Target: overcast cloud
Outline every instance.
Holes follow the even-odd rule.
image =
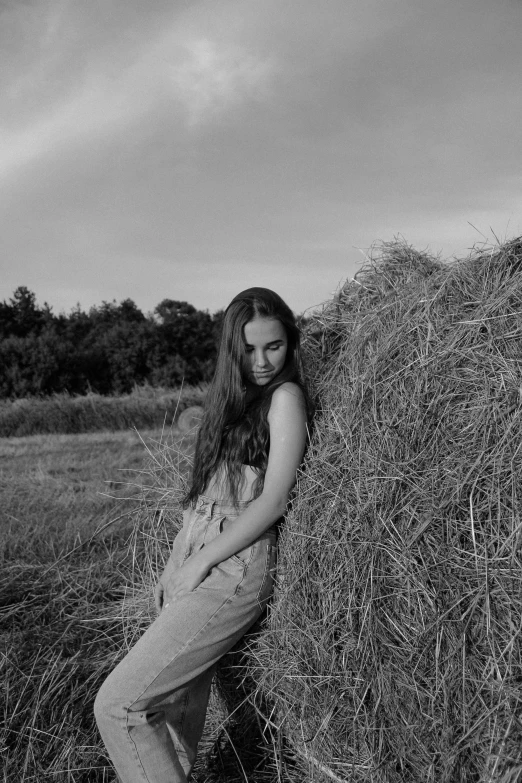
[[[0,4],[0,221],[4,250],[1,263],[0,299],[9,298],[17,285],[26,285],[57,311],[130,297],[147,312],[164,298],[183,299],[212,312],[249,285],[265,285],[279,291],[298,312],[322,301],[364,262],[364,251],[374,242],[400,234],[418,248],[462,256],[483,235],[504,238],[522,234],[520,129],[522,120],[521,53],[522,3],[518,0],[420,0],[283,0],[149,0],[148,4],[137,0],[30,0]]]

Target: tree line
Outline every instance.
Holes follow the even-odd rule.
[[[90,391],[109,395],[130,392],[135,384],[172,387],[184,382],[191,385],[210,380],[214,367],[218,339],[223,313],[209,314],[184,301],[165,299],[149,314],[145,315],[131,299],[103,303],[85,312],[78,306],[68,314],[55,315],[47,304],[39,307],[34,293],[24,286],[19,286],[9,301],[0,302],[0,398],[17,398],[32,395],[47,395],[64,391],[74,394],[84,394]]]

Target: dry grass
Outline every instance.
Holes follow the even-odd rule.
[[[114,433],[92,433],[80,435],[40,435],[0,440],[0,560],[6,562],[18,559],[33,563],[51,560],[99,527],[127,512],[124,498],[137,502],[144,478],[141,473],[144,453],[143,444],[135,431]],[[160,436],[160,431],[143,431],[142,436],[146,439]]]
[[[27,437],[0,441],[0,522],[3,563],[0,577],[1,709],[0,745],[4,783],[55,781],[59,783],[112,783],[116,779],[94,724],[92,705],[101,682],[154,618],[152,587],[168,556],[170,545],[181,520],[179,497],[193,442],[191,432],[182,437],[176,429],[142,433],[142,441],[135,432]],[[261,734],[255,712],[247,703],[248,690],[241,682],[244,663],[240,648],[227,658],[212,696],[196,779],[200,783],[270,783],[281,780],[273,758],[272,743]]]
[[[384,244],[354,282],[348,282],[310,328],[308,348],[320,405],[309,452],[299,482],[299,489],[280,542],[279,586],[267,629],[252,652],[251,667],[264,698],[270,697],[275,712],[269,717],[276,732],[284,732],[300,764],[296,780],[434,783],[513,783],[522,779],[522,564],[521,560],[522,398],[522,240],[514,241],[447,266],[401,243]]]
[[[121,655],[130,636],[126,616],[120,608],[127,593],[132,599],[133,563],[141,558],[132,531],[145,489],[144,445],[135,432],[110,434],[38,436],[0,441],[0,531],[2,543],[2,568],[0,577],[1,715],[0,746],[2,750],[3,781],[110,781],[113,775],[94,726],[91,706],[98,686]],[[142,433],[145,439],[161,439],[161,432]]]

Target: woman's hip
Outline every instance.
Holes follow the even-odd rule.
[[[195,506],[185,509],[183,516],[183,525],[176,537],[173,547],[174,559],[180,564],[194,552],[200,549],[222,533],[230,523],[237,519],[249,505],[252,501],[241,501],[235,505],[228,499],[217,499],[204,496],[199,496]],[[258,556],[263,547],[255,546],[262,541],[275,547],[277,539],[277,522],[260,535],[250,544],[242,550],[232,555],[231,559],[245,563],[250,563],[252,559]]]
[[[133,711],[147,708],[147,704],[161,700],[163,694],[174,691],[186,685],[214,665],[244,634],[261,615],[271,592],[273,576],[271,567],[276,561],[265,547],[263,568],[260,557],[255,557],[248,568],[240,566],[239,562],[228,560],[215,566],[197,588],[169,603],[109,677],[105,684],[103,701],[122,705]]]

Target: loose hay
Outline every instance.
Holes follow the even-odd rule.
[[[250,654],[259,694],[274,704],[268,725],[284,732],[300,764],[299,780],[434,783],[522,781],[521,556],[522,242],[520,238],[495,249],[474,251],[468,259],[446,265],[397,241],[378,248],[369,263],[309,325],[307,345],[319,405],[313,435],[296,496],[281,539],[278,588],[266,631]]]

